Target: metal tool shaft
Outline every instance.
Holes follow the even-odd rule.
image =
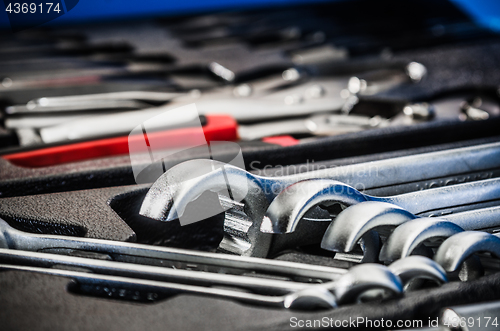
[[[338,203],[344,206],[351,206],[365,201],[384,202],[396,205],[415,215],[434,210],[500,199],[500,179],[494,178],[486,180],[403,194],[385,198],[370,196],[362,193],[349,186],[337,181],[324,179],[308,180],[297,183],[288,187],[278,195],[269,207],[265,220],[262,224],[261,230],[273,233],[293,232],[298,223],[308,210],[319,204],[328,204]],[[326,232],[333,234],[341,228],[352,225],[347,221],[341,221],[337,218]],[[350,218],[344,213],[346,219]]]
[[[92,273],[141,279],[145,279],[191,285],[206,286],[217,286],[234,287],[249,290],[255,293],[270,295],[280,295],[303,289],[309,286],[318,284],[248,276],[178,269],[112,261],[94,259],[56,254],[23,251],[19,250],[0,249],[0,260],[4,263],[37,267],[50,268],[64,266],[70,268],[82,268],[94,272]]]
[[[116,260],[142,264],[171,265],[179,268],[186,267],[210,271],[240,274],[251,272],[282,276],[328,280],[333,280],[348,272],[343,269],[281,261],[269,260],[262,259],[179,249],[96,239],[25,233],[15,229],[8,225],[5,221],[0,219],[0,247],[5,248],[32,251],[43,251],[72,250],[92,252],[107,254]]]

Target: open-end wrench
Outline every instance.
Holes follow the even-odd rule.
[[[315,283],[300,282],[269,278],[198,271],[186,269],[179,269],[156,266],[151,266],[121,262],[55,254],[6,249],[0,249],[0,262],[6,264],[21,265],[48,268],[61,267],[77,269],[85,269],[97,274],[101,274],[131,278],[144,279],[200,286],[222,286],[247,290],[253,293],[271,295],[281,295],[306,288]],[[332,269],[332,278],[339,278],[347,273],[338,273],[336,269]]]
[[[222,286],[228,289],[234,288],[248,291],[249,293],[270,296],[281,296],[294,293],[294,299],[303,298],[305,290],[311,290],[314,294],[319,287],[318,293],[324,293],[323,288],[335,294],[335,301],[342,303],[352,302],[366,291],[376,289],[386,291],[393,295],[401,292],[399,288],[415,279],[429,279],[439,284],[447,282],[446,274],[438,264],[427,258],[415,256],[399,261],[388,267],[382,267],[376,264],[367,264],[353,268],[336,279],[317,284],[247,276],[209,273],[200,271],[171,269],[163,267],[138,265],[135,264],[45,253],[32,252],[4,249],[0,249],[0,264],[28,266],[38,268],[63,268],[69,270],[79,270],[84,269],[98,275],[115,276],[136,279],[156,281],[182,285],[191,285],[199,287],[218,287]]]
[[[137,297],[144,296],[152,299],[161,295],[163,298],[182,293],[188,293],[235,300],[244,303],[261,306],[308,310],[321,308],[326,309],[334,308],[339,304],[356,303],[367,291],[382,290],[386,296],[400,296],[403,290],[403,286],[399,277],[395,275],[386,267],[379,265],[361,265],[327,287],[322,284],[313,285],[284,295],[266,295],[250,293],[226,289],[174,283],[117,276],[112,276],[60,269],[0,264],[0,269],[27,271],[72,278],[85,287],[91,286],[95,287],[106,288],[112,293],[129,292],[135,293]],[[372,279],[385,278],[385,283],[381,285]],[[367,277],[368,270],[372,277]]]
[[[439,218],[418,218],[410,220],[396,228],[387,239],[380,253],[380,260],[388,262],[409,256],[418,247],[427,240],[444,239],[466,230],[483,230],[495,228],[500,226],[500,207],[490,207],[453,214],[443,216]]]
[[[453,272],[459,269],[464,262],[475,253],[483,252],[487,252],[500,259],[500,234],[493,234],[477,231],[463,231],[465,232],[458,233],[450,237],[443,242],[438,249],[433,259],[440,264],[447,272]]]
[[[261,276],[267,276],[271,278],[278,276],[293,280],[306,280],[324,283],[335,281],[343,277],[348,271],[344,269],[289,262],[202,252],[121,242],[84,238],[49,235],[38,235],[26,233],[12,228],[4,221],[0,219],[0,250],[4,256],[10,255],[10,263],[14,257],[28,261],[32,260],[28,252],[19,253],[7,251],[1,248],[38,252],[61,252],[66,253],[70,250],[105,254],[113,260],[140,264],[137,270],[127,271],[134,275],[147,269],[144,265],[154,265],[179,269],[194,269],[203,271],[203,277],[188,273],[184,274],[185,270],[169,271],[163,271],[163,277],[170,277],[169,280],[183,278],[190,279],[205,279],[205,283],[210,282],[219,282],[217,278],[225,279],[223,274],[227,276],[257,274]],[[425,262],[415,263],[410,261],[401,268],[396,269],[394,273],[406,280],[410,274],[424,277],[429,274],[429,267]],[[72,257],[52,256],[52,261],[57,259],[59,264],[69,264],[76,266]],[[96,261],[92,267],[87,261],[86,269],[101,269],[103,262]],[[50,262],[47,255],[43,258],[33,252],[32,256],[38,256],[45,266]],[[243,286],[251,287],[252,281],[248,280]],[[231,283],[230,281],[222,280],[226,283]],[[261,286],[258,281],[255,286]],[[115,264],[115,269],[120,265]]]
[[[328,289],[338,288],[338,284],[350,282],[342,279],[348,279],[353,285],[365,283],[370,283],[376,287],[383,287],[387,285],[387,277],[376,277],[369,281],[361,281],[362,272],[355,272],[331,268],[331,279],[323,281],[319,279],[317,283],[311,283],[309,279],[301,279],[301,281],[285,280],[263,277],[263,275],[251,276],[250,273],[243,275],[237,275],[170,268],[164,267],[140,265],[136,264],[55,254],[6,249],[0,248],[0,261],[4,263],[49,268],[60,266],[71,268],[82,268],[98,274],[102,274],[127,277],[197,285],[202,286],[218,286],[235,287],[257,293],[269,295],[279,295],[321,284]],[[447,282],[446,274],[439,264],[428,258],[419,256],[412,256],[389,265],[389,270],[395,275],[399,277],[404,285],[414,279],[430,279],[440,284]],[[356,268],[352,270],[364,270],[368,271],[372,268],[378,268],[371,264],[366,264],[366,268]]]
[[[495,178],[486,180],[414,192],[383,198],[366,195],[349,186],[335,180],[319,179],[304,180],[289,186],[278,195],[270,205],[262,224],[261,230],[273,233],[285,233],[294,231],[298,223],[308,210],[319,204],[328,205],[337,204],[348,206],[367,201],[386,202],[394,204],[405,209],[410,213],[417,214],[438,209],[500,199],[500,179]],[[351,233],[356,226],[362,228],[365,224],[352,224],[351,219],[358,220],[360,215],[356,215],[357,207],[353,212],[345,210],[342,216],[331,223],[325,234],[323,246],[328,247],[332,250],[337,250],[337,244],[347,231]],[[364,211],[375,214],[379,212],[376,203],[373,208],[365,208]],[[385,220],[386,224],[391,224],[391,220]]]
[[[212,160],[192,160],[171,168],[154,183],[143,202],[140,213],[145,216],[164,221],[169,221],[179,218],[183,213],[188,203],[194,200],[206,191],[222,191],[230,187],[233,192],[244,191],[244,210],[251,222],[243,237],[234,239],[246,243],[241,247],[233,245],[235,253],[244,255],[267,256],[270,238],[260,232],[260,224],[271,201],[288,186],[301,180],[315,178],[332,178],[362,189],[368,193],[376,190],[377,194],[388,195],[397,193],[401,185],[411,185],[405,191],[413,191],[432,186],[437,183],[437,179],[444,178],[442,182],[452,183],[482,179],[491,177],[500,160],[500,142],[482,145],[390,159],[308,172],[294,175],[278,177],[265,177],[256,175],[236,167]],[[314,219],[320,219],[322,214],[325,221],[330,221],[330,217],[322,210],[316,207],[317,215]],[[193,174],[204,168],[218,169],[194,178]]]
[[[135,291],[137,286],[154,285],[147,291],[153,291],[150,295],[162,293],[169,289],[175,293],[190,293],[215,296],[253,304],[308,309],[319,307],[332,308],[339,304],[353,303],[363,298],[369,298],[364,294],[368,291],[383,292],[385,296],[398,296],[402,291],[404,285],[415,279],[429,279],[439,284],[447,282],[445,271],[432,260],[416,256],[401,260],[388,267],[375,264],[367,264],[354,267],[338,279],[320,284],[311,284],[243,276],[216,274],[208,274],[203,272],[171,269],[160,267],[147,267],[133,264],[41,253],[8,250],[2,249],[0,252],[1,268],[39,272],[70,277],[83,282],[103,286],[102,282],[116,280],[121,282],[123,286],[117,286],[122,292],[125,283]],[[56,270],[63,266],[65,270],[78,269],[84,269],[93,272],[82,279],[80,273],[72,271],[65,274],[63,270]],[[231,291],[231,286],[251,292]],[[217,286],[223,286],[228,288],[218,292]]]
[[[178,268],[187,268],[201,270],[209,272],[222,272],[232,274],[245,274],[254,272],[265,275],[283,276],[293,279],[299,279],[304,278],[308,279],[333,280],[348,272],[344,269],[302,264],[285,261],[269,260],[254,258],[187,250],[175,248],[162,247],[107,240],[64,236],[33,234],[20,231],[13,228],[6,222],[0,219],[0,247],[5,248],[29,251],[54,252],[61,251],[65,254],[69,250],[99,253],[107,255],[114,260],[118,261],[150,265],[168,266]]]
[[[43,274],[66,277],[77,281],[79,287],[78,291],[86,294],[101,295],[108,297],[130,299],[138,301],[154,301],[167,298],[182,293],[187,293],[234,300],[244,303],[253,305],[295,309],[316,308],[331,309],[337,306],[334,294],[323,288],[307,289],[302,292],[295,292],[290,295],[270,296],[248,293],[239,291],[190,285],[171,283],[149,280],[128,278],[124,277],[92,274],[85,272],[60,269],[0,264],[0,269],[6,270],[34,272]]]
[[[382,248],[380,256],[380,261],[393,261],[411,254],[423,241],[433,238],[444,238],[465,230],[476,230],[496,227],[500,226],[500,207],[484,208],[446,215],[437,218],[419,217],[405,209],[391,203],[372,201],[368,201],[351,206],[338,215],[333,226],[327,230],[321,244],[324,249],[340,252],[350,252],[364,235],[370,231],[379,229],[383,227],[397,227],[388,237]]]

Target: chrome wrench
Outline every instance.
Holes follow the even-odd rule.
[[[181,217],[187,204],[206,191],[214,191],[227,190],[228,186],[233,191],[246,192],[242,207],[246,212],[234,224],[239,228],[244,228],[244,234],[226,243],[230,251],[239,254],[258,256],[267,256],[270,237],[266,238],[260,231],[260,224],[268,207],[275,197],[288,186],[302,180],[314,178],[332,178],[358,187],[367,192],[375,191],[381,195],[388,195],[397,192],[397,186],[403,184],[414,185],[409,190],[418,190],[431,185],[417,182],[426,180],[432,185],[437,178],[450,177],[445,181],[450,183],[488,178],[492,176],[491,169],[495,169],[500,163],[500,142],[481,145],[370,162],[279,177],[266,177],[253,174],[236,167],[212,160],[194,160],[185,162],[170,169],[153,184],[142,205],[140,213],[145,216],[164,221],[170,221]],[[316,215],[311,219],[330,221],[329,215],[316,207]],[[192,174],[201,168],[219,169],[191,179]],[[239,220],[248,217],[248,226],[239,226]],[[468,176],[472,172],[482,172],[481,176]],[[252,238],[259,238],[261,244],[255,245]],[[238,241],[245,244],[239,246]],[[463,178],[456,177],[464,174]]]
[[[337,203],[347,207],[364,201],[385,202],[394,204],[404,209],[409,213],[417,214],[438,209],[500,199],[500,179],[495,178],[486,180],[414,192],[387,197],[376,197],[361,193],[352,187],[334,180],[320,179],[305,180],[289,186],[278,195],[270,205],[262,224],[261,230],[273,233],[280,233],[293,232],[299,222],[308,210],[319,204],[331,205]],[[335,221],[331,223],[325,234],[327,238],[339,238],[338,233],[345,233],[348,227],[361,227],[365,224],[351,224],[350,217],[351,212],[347,210],[340,214]],[[377,213],[377,203],[369,212]]]
[[[470,230],[481,231],[493,228],[500,226],[500,207],[491,207],[443,216],[439,218],[417,218],[409,221],[397,227],[388,238],[380,253],[380,259],[383,261],[391,261],[408,256],[419,246],[425,241],[435,239],[444,239],[461,232]]]
[[[367,264],[353,268],[337,279],[318,284],[271,279],[264,279],[260,277],[206,273],[201,271],[183,270],[110,261],[43,253],[0,249],[0,261],[5,266],[24,266],[34,268],[54,270],[63,267],[68,270],[78,270],[83,269],[91,271],[98,279],[102,276],[109,277],[118,277],[135,280],[139,284],[144,280],[162,283],[173,289],[181,289],[185,286],[184,291],[199,294],[211,294],[224,297],[233,292],[237,293],[233,288],[250,292],[239,292],[241,296],[231,294],[227,298],[251,301],[256,298],[267,299],[285,298],[290,303],[284,306],[287,308],[295,306],[296,302],[311,296],[318,298],[330,297],[332,304],[330,308],[334,307],[337,302],[342,303],[354,302],[358,297],[368,290],[379,289],[397,295],[401,293],[401,286],[414,279],[430,279],[440,284],[447,282],[444,270],[432,260],[422,257],[412,257],[402,260],[387,268],[376,264]],[[217,287],[225,286],[227,292],[217,292]],[[333,298],[327,292],[334,293]]]

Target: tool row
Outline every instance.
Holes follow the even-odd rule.
[[[433,255],[432,251],[421,244],[452,236],[442,244],[435,254],[435,259],[450,273],[458,271],[462,263],[475,253],[484,250],[495,256],[500,256],[500,241],[497,236],[481,232],[468,232],[463,230],[494,230],[500,227],[500,182],[499,178],[475,177],[470,175],[477,171],[486,171],[486,177],[495,177],[494,170],[500,163],[500,157],[497,143],[385,160],[282,177],[271,178],[254,175],[238,168],[211,160],[194,160],[179,165],[166,172],[151,188],[143,202],[141,214],[165,221],[182,220],[184,209],[205,191],[230,192],[233,199],[240,200],[240,219],[236,215],[235,207],[226,203],[226,231],[230,234],[220,246],[226,250],[245,255],[268,256],[270,252],[277,253],[275,245],[283,244],[277,237],[293,233],[299,238],[320,240],[322,249],[340,253],[351,252],[360,242],[364,255],[358,262],[389,262],[415,254]],[[412,184],[407,193],[383,197],[367,195],[341,181],[363,185],[365,191],[375,190],[382,195],[386,195],[407,184]],[[427,179],[435,183],[444,182],[443,186],[424,190],[425,185],[419,186],[414,184]],[[477,262],[465,278],[470,279],[482,273]],[[247,240],[250,246],[232,244],[238,236]],[[422,217],[426,215],[439,215],[439,210],[455,211],[437,218]],[[242,213],[246,214],[246,233],[241,235],[243,222]],[[292,239],[290,244],[309,244],[313,243]],[[383,246],[375,230],[380,231],[384,238]],[[457,176],[464,176],[463,183],[457,183]],[[317,227],[317,223],[326,223],[328,227]],[[340,205],[340,209],[333,210],[335,205]],[[240,234],[235,234],[239,224]],[[192,168],[192,172],[186,172],[186,168]],[[396,227],[392,234],[388,229]]]
[[[455,278],[461,264],[474,253],[486,251],[500,257],[500,238],[484,232],[465,231],[451,221],[428,218],[418,218],[399,207],[384,202],[363,202],[348,208],[339,214],[323,238],[322,247],[329,250],[348,251],[332,248],[332,242],[339,244],[338,237],[345,238],[345,234],[331,229],[346,223],[347,217],[355,214],[364,216],[371,215],[372,223],[361,229],[367,232],[377,228],[374,223],[388,225],[402,224],[394,232],[405,226],[419,227],[429,223],[441,225],[437,234],[432,227],[420,234],[411,230],[409,238],[389,236],[384,247],[390,247],[392,238],[406,240],[406,255],[387,267],[373,263],[361,264],[348,269],[238,256],[85,238],[30,234],[14,229],[2,220],[1,268],[11,270],[28,271],[63,276],[78,281],[72,290],[90,295],[100,295],[127,300],[150,301],[160,300],[181,293],[191,293],[235,300],[247,304],[300,309],[332,308],[339,304],[343,304],[397,297],[405,288],[413,290],[419,287],[425,279],[441,284]],[[424,256],[409,256],[424,239],[445,237],[450,229],[456,233],[442,244],[435,255],[435,262]],[[487,208],[455,214],[455,221],[471,219],[465,216],[489,215],[497,219],[498,208]],[[359,242],[358,238],[348,238],[353,247]],[[357,233],[362,241],[368,236]],[[471,261],[469,268],[477,266]],[[478,271],[469,270],[470,275]],[[352,229],[360,228],[353,224]]]
[[[481,208],[440,217],[418,217],[404,209],[389,203],[379,202],[365,202],[349,207],[340,214],[327,230],[321,244],[324,249],[339,252],[349,252],[368,232],[384,227],[392,228],[381,249],[379,257],[380,261],[387,262],[397,260],[413,254],[431,256],[450,273],[459,271],[462,264],[477,253],[488,253],[494,257],[500,257],[500,242],[498,234],[492,234],[484,231],[497,231],[500,224],[500,207]],[[490,262],[486,266],[491,267],[498,262]],[[481,274],[482,270],[474,270],[476,274]],[[437,247],[435,254],[432,249]],[[423,244],[431,243],[427,246]]]
[[[217,212],[226,211],[226,236],[221,245],[223,250],[240,255],[265,257],[273,255],[286,248],[288,238],[293,245],[302,239],[302,244],[319,243],[329,223],[343,208],[366,201],[384,202],[394,204],[414,214],[423,215],[465,210],[475,204],[490,204],[500,198],[500,181],[497,177],[500,163],[500,143],[487,144],[408,156],[307,172],[282,177],[267,177],[256,175],[234,166],[213,160],[194,160],[185,162],[171,168],[152,185],[143,201],[140,213],[145,216],[164,221],[180,220],[181,224],[188,224],[210,216],[202,197],[204,192],[218,192],[222,208],[218,207]],[[196,208],[197,203],[202,206],[199,213],[183,215],[187,207]],[[349,230],[353,229],[348,220],[343,226]],[[376,196],[366,194],[373,192]],[[353,187],[361,188],[362,192]]]
[[[428,279],[439,284],[447,282],[446,274],[438,264],[425,257],[408,257],[387,267],[377,264],[360,265],[349,270],[298,263],[193,251],[111,241],[50,235],[35,235],[16,230],[0,219],[2,237],[0,253],[0,269],[34,272],[67,277],[77,281],[75,288],[82,293],[139,301],[151,301],[160,300],[181,293],[190,293],[230,299],[253,305],[298,309],[334,308],[338,305],[400,296],[405,286],[411,288],[410,284],[418,279]]]

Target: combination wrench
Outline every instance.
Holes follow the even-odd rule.
[[[483,252],[487,252],[500,259],[500,234],[491,234],[486,232],[476,231],[465,231],[453,235],[444,241],[439,247],[433,259],[442,266],[449,273],[454,272],[459,269],[464,262],[470,257],[476,253]]]
[[[463,212],[444,216],[439,218],[417,218],[409,221],[397,227],[387,239],[380,253],[380,260],[388,262],[409,256],[417,248],[426,241],[439,239],[442,240],[464,231],[476,230],[483,231],[500,227],[500,207],[491,207]]]
[[[267,177],[255,175],[244,170],[221,162],[210,160],[192,160],[173,167],[166,172],[154,183],[143,201],[140,214],[157,220],[172,221],[182,216],[188,204],[207,191],[227,191],[229,187],[234,198],[241,201],[245,213],[251,223],[242,231],[235,231],[243,235],[232,238],[233,242],[227,244],[229,251],[240,255],[259,256],[267,256],[272,236],[260,232],[261,223],[269,206],[279,193],[289,186],[299,181],[315,178],[326,178],[335,179],[362,189],[367,193],[375,192],[379,195],[389,195],[399,193],[403,185],[405,192],[416,191],[433,185],[443,178],[443,185],[489,178],[500,163],[500,142],[389,159],[315,171],[280,177]],[[315,213],[310,219],[330,221],[329,214],[320,208],[315,208]],[[199,169],[210,169],[203,173]],[[242,245],[234,244],[242,241]],[[237,219],[235,226],[239,223]]]
[[[244,275],[255,274],[265,277],[273,278],[277,276],[300,281],[306,279],[312,282],[336,281],[347,273],[346,269],[290,262],[203,252],[179,249],[97,239],[35,234],[26,233],[12,228],[5,221],[0,219],[0,250],[10,249],[15,251],[52,253],[56,252],[65,253],[69,251],[93,253],[100,253],[117,262],[134,263],[144,265],[168,267],[176,269],[185,269],[201,271],[205,274],[211,273],[233,275]],[[407,266],[411,270],[411,265]]]
[[[0,248],[6,248],[15,250],[47,252],[61,252],[65,254],[69,251],[84,252],[103,254],[105,258],[110,258],[116,261],[150,265],[166,266],[179,269],[194,269],[209,272],[236,274],[256,273],[271,276],[283,276],[293,279],[334,280],[347,272],[345,269],[303,264],[290,262],[212,253],[165,247],[154,246],[124,242],[98,239],[36,234],[27,233],[13,228],[5,221],[0,218]]]
[[[368,201],[351,206],[340,213],[333,224],[325,233],[321,244],[323,249],[339,252],[348,252],[352,250],[360,239],[371,231],[382,229],[386,227],[395,228],[388,236],[380,253],[380,260],[390,262],[409,255],[423,242],[430,239],[445,238],[465,230],[477,230],[491,228],[500,226],[500,207],[493,207],[477,209],[442,216],[438,218],[430,217],[419,217],[407,210],[394,204],[376,201]]]
[[[366,201],[385,202],[397,205],[410,213],[417,214],[449,207],[453,207],[475,203],[500,199],[500,179],[494,178],[486,180],[443,187],[386,197],[375,197],[362,193],[350,186],[334,180],[320,179],[305,180],[289,186],[278,195],[270,205],[262,224],[261,230],[266,232],[277,233],[293,232],[306,212],[318,204],[326,205],[339,204],[343,206],[350,206]],[[324,238],[333,238],[332,245],[336,244],[346,231],[350,232],[351,228],[361,227],[365,224],[357,218],[357,224],[351,223],[351,212],[346,210],[329,225]],[[377,213],[377,204],[369,212]],[[324,241],[325,246],[329,244]]]
[[[61,269],[79,271],[83,269],[91,272],[92,277],[85,278],[85,282],[91,281],[96,282],[115,277],[119,277],[130,285],[135,283],[141,285],[145,281],[155,282],[164,290],[168,288],[175,292],[211,295],[259,305],[280,304],[285,308],[314,308],[319,301],[323,308],[334,308],[338,304],[352,303],[369,297],[365,292],[377,290],[388,296],[399,296],[402,292],[403,286],[416,279],[429,279],[439,284],[447,283],[446,273],[438,264],[427,258],[417,256],[398,261],[388,267],[375,264],[365,264],[354,267],[337,279],[315,284],[247,276],[208,273],[197,271],[172,269],[168,268],[86,258],[34,252],[0,249],[0,268],[20,270],[19,266],[51,274],[50,270]],[[67,274],[67,276],[80,280],[80,274]],[[64,270],[58,270],[59,275],[63,275]],[[221,287],[225,288],[221,291],[217,291]]]

